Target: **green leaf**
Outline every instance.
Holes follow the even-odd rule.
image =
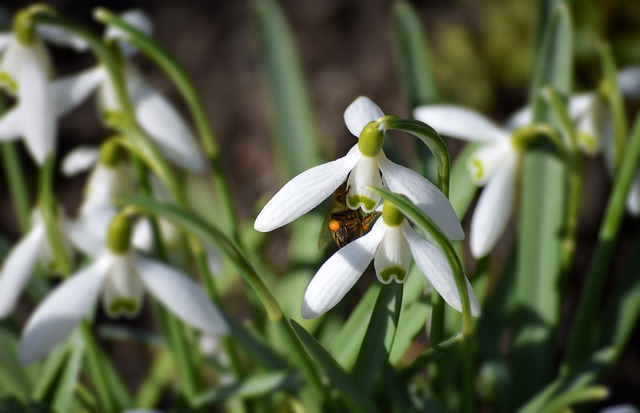
[[[462,150],[457,156],[453,164],[451,171],[451,177],[449,199],[459,219],[462,220],[466,214],[469,207],[474,198],[478,188],[472,181],[467,166],[469,159],[477,149],[483,145],[480,141],[466,144]]]
[[[354,380],[359,384],[365,394],[371,394],[378,374],[387,361],[394,342],[402,305],[402,295],[403,285],[394,282],[383,286],[377,300],[357,359],[353,371]]]
[[[616,249],[616,242],[624,215],[627,196],[632,184],[640,157],[640,115],[636,117],[631,139],[625,151],[621,166],[607,205],[603,221],[601,226],[595,251],[592,256],[583,291],[579,301],[574,322],[572,326],[565,356],[565,366],[570,368],[586,358],[589,352],[593,350],[595,341],[593,323],[600,309],[605,281],[611,270],[611,259]]]
[[[360,300],[358,304],[345,323],[340,331],[336,336],[329,350],[331,354],[344,370],[351,371],[354,365],[360,350],[372,312],[373,307],[381,289],[380,283],[374,283]]]
[[[304,328],[294,321],[292,321],[292,326],[315,361],[324,371],[333,385],[340,391],[342,396],[349,405],[350,411],[368,413],[374,413],[379,410],[371,403],[370,399],[364,396],[358,386],[356,386],[353,380],[339,365],[331,356]]]
[[[551,140],[545,134],[540,136],[525,153],[522,168],[522,187],[521,208],[519,220],[518,257],[515,285],[516,301],[514,324],[516,328],[513,354],[512,375],[519,378],[518,386],[514,387],[511,396],[513,409],[529,398],[534,392],[550,379],[553,372],[554,352],[554,330],[558,320],[560,299],[557,287],[561,273],[562,258],[561,249],[564,220],[565,184],[565,170],[563,160]],[[572,56],[572,34],[571,21],[567,5],[557,5],[545,30],[545,36],[537,57],[531,91],[534,123],[546,123],[555,124],[551,113],[540,91],[543,86],[550,86],[561,93],[568,94],[571,88]]]
[[[599,351],[592,356],[589,360],[581,365],[574,371],[569,374],[562,375],[546,386],[543,390],[538,393],[519,410],[520,413],[536,413],[545,411],[548,406],[558,405],[558,399],[562,400],[565,395],[590,388],[591,384],[596,380],[599,374],[605,366],[609,365],[615,356],[615,350],[611,348],[607,348]],[[560,408],[553,411],[564,411]],[[571,398],[565,400],[571,401]]]
[[[316,165],[320,162],[318,145],[310,101],[300,62],[296,50],[295,41],[284,15],[277,2],[272,0],[261,0],[254,3],[254,11],[262,59],[270,98],[269,107],[273,109],[275,118],[273,134],[280,156],[286,168],[286,176],[293,176]]]
[[[12,395],[23,401],[29,400],[29,394],[34,383],[32,375],[33,371],[39,368],[35,366],[25,366],[20,363],[18,357],[18,341],[15,335],[3,327],[0,330],[0,358],[0,395]]]
[[[246,399],[258,397],[283,389],[291,388],[300,383],[300,377],[293,373],[281,371],[276,371],[247,378],[241,382],[230,385],[218,387],[207,391],[196,396],[192,402],[194,408],[199,409],[210,407],[215,403],[225,400]]]
[[[84,344],[78,331],[75,331],[69,341],[71,349],[60,378],[58,379],[54,399],[52,405],[55,411],[64,412],[70,411],[70,407],[74,396],[74,390],[78,381],[81,372],[84,353]]]
[[[428,44],[426,40],[426,34],[423,29],[420,20],[412,6],[404,1],[398,1],[393,4],[392,11],[393,25],[398,61],[400,68],[400,80],[402,89],[411,108],[423,105],[435,103],[438,99],[438,94],[431,70]]]
[[[401,313],[394,342],[389,357],[389,362],[393,365],[397,365],[405,354],[413,342],[415,338],[422,330],[426,328],[426,322],[431,312],[431,305],[426,295],[424,300],[415,302],[405,310],[404,308]]]

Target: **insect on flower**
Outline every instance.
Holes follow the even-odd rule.
[[[340,248],[368,233],[374,221],[380,214],[380,212],[365,213],[359,208],[354,210],[348,207],[346,200],[348,192],[346,181],[334,192],[331,202],[320,231],[318,242],[319,249],[323,249],[329,244],[332,238],[336,245]]]

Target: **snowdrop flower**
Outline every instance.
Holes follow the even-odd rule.
[[[472,155],[467,165],[474,183],[479,186],[486,186],[478,201],[472,218],[470,232],[470,248],[474,258],[481,258],[492,250],[506,227],[510,217],[515,198],[517,169],[521,150],[518,139],[512,139],[514,130],[499,127],[476,112],[455,105],[434,105],[415,108],[414,117],[428,124],[442,134],[470,141],[487,142]]]
[[[380,202],[380,197],[367,190],[366,186],[379,187],[385,185],[392,191],[407,196],[430,216],[448,238],[459,241],[465,237],[455,212],[445,196],[432,184],[416,172],[392,162],[386,157],[382,149],[384,130],[380,121],[384,114],[378,106],[366,97],[359,97],[345,110],[344,119],[348,130],[360,140],[344,157],[312,168],[299,174],[286,184],[266,205],[255,220],[254,227],[257,231],[265,232],[273,230],[289,223],[312,209],[329,196],[346,180],[348,188],[347,203],[351,209],[361,208],[366,212],[373,212]]]
[[[322,265],[307,288],[302,307],[302,317],[313,318],[323,314],[337,304],[354,285],[373,259],[377,277],[383,284],[389,284],[392,280],[403,284],[409,271],[412,256],[420,269],[432,285],[449,305],[458,311],[462,311],[462,305],[451,269],[444,255],[435,245],[418,235],[409,225],[405,218],[392,204],[385,202],[382,209],[382,218],[378,219],[369,233],[353,241],[340,249]],[[480,315],[480,308],[471,286],[467,280],[466,284],[471,306],[472,315],[476,316]]]
[[[90,255],[94,255],[93,248],[89,247],[96,239],[103,243],[110,220],[117,214],[116,203],[117,198],[134,192],[132,172],[123,158],[123,154],[118,142],[114,140],[106,140],[99,150],[92,147],[80,147],[73,150],[62,160],[62,172],[67,176],[73,176],[91,169],[85,188],[83,200],[76,220],[70,222],[69,229],[73,234],[73,239],[80,246],[82,251]],[[153,247],[153,232],[149,220],[145,218],[136,221],[132,244],[138,249],[149,253]],[[179,238],[179,232],[174,225],[163,219],[158,219],[164,242],[168,244],[175,244]],[[154,198],[164,202],[171,202],[171,196],[153,175],[151,181]]]
[[[46,267],[50,267],[53,260],[53,250],[47,238],[45,224],[39,211],[35,210],[32,216],[32,227],[12,249],[6,258],[0,274],[0,318],[6,317],[13,312],[19,297],[33,273],[36,264],[41,263]],[[62,210],[59,208],[59,233],[64,236],[66,234],[67,220]],[[71,243],[64,246],[70,251]]]
[[[140,311],[144,289],[149,292],[185,323],[203,332],[215,335],[226,334],[228,328],[221,313],[194,282],[177,270],[165,264],[143,256],[130,248],[131,225],[130,218],[125,213],[117,215],[110,226],[107,244],[91,263],[60,285],[42,302],[28,322],[24,330],[20,347],[20,358],[26,363],[38,360],[62,341],[91,309],[101,294],[104,310],[111,316],[123,315],[127,317],[134,317]]]
[[[169,159],[186,170],[197,173],[204,171],[204,164],[195,135],[174,106],[158,91],[146,82],[144,78],[131,63],[124,61],[126,87],[133,104],[136,118],[140,125],[157,145],[162,153]],[[122,111],[110,77],[106,69],[100,65],[86,72],[92,83],[88,87],[90,91],[99,89],[99,101],[103,114]],[[147,34],[151,32],[152,26],[148,17],[142,11],[134,10],[122,14],[121,18]],[[115,40],[126,40],[126,34],[116,28],[109,27],[106,32],[105,37]],[[125,42],[118,42],[125,57],[131,57],[136,50]]]

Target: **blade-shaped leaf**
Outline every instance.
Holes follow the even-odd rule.
[[[275,127],[272,134],[287,171],[287,176],[293,176],[319,163],[319,151],[316,137],[315,124],[306,85],[297,53],[294,39],[284,15],[277,2],[270,0],[262,0],[254,3],[255,18],[261,44],[261,54],[270,96],[270,107],[274,109]]]

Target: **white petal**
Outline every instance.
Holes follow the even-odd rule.
[[[76,221],[67,222],[66,226],[66,230],[69,237],[74,246],[85,254],[91,256],[97,256],[102,250],[106,241],[108,226],[118,210],[112,205],[107,205],[94,209],[85,214],[81,214]]]
[[[105,71],[100,65],[96,68],[55,80],[51,85],[54,102],[57,116],[62,116],[83,102],[99,85],[103,80],[106,75]]]
[[[194,282],[185,275],[166,265],[137,255],[134,260],[138,273],[146,287],[156,298],[186,323],[202,331],[216,335],[228,333],[228,327],[221,313]]]
[[[511,157],[515,156],[515,149],[510,141],[499,141],[484,145],[476,150],[470,157],[466,166],[470,173],[471,178],[474,183],[479,186],[483,186],[494,176],[496,172],[503,164],[505,157]]]
[[[121,14],[120,18],[145,34],[150,35],[153,30],[153,25],[148,15],[143,11],[139,9],[134,9]],[[115,39],[128,40],[128,35],[117,27],[109,26],[105,34],[105,38],[110,39]],[[132,45],[128,43],[121,43],[122,50],[125,57],[130,57],[138,50]]]
[[[141,308],[144,290],[144,287],[134,268],[134,263],[130,254],[114,254],[108,251],[104,253],[109,255],[110,267],[104,287],[103,300],[103,306],[106,312],[112,317],[117,317],[121,315],[131,318],[138,314]]]
[[[640,215],[640,172],[637,171],[636,173],[627,197],[627,208],[632,215],[636,216]]]
[[[39,24],[37,28],[39,36],[48,42],[59,46],[72,48],[77,51],[84,51],[88,49],[88,44],[84,39],[67,30],[57,27],[44,24]]]
[[[414,117],[419,120],[426,123],[437,131],[439,134],[470,141],[490,141],[503,139],[504,140],[508,139],[510,135],[507,131],[495,124],[477,112],[459,106],[451,105],[431,105],[418,107],[414,111]]]
[[[640,97],[640,67],[630,67],[622,70],[618,72],[617,79],[621,90],[624,96],[628,98],[633,99]]]
[[[449,305],[457,311],[462,312],[462,306],[459,293],[454,279],[452,271],[447,260],[444,255],[437,247],[415,233],[406,222],[403,225],[403,231],[417,265],[432,285]],[[480,316],[480,309],[477,299],[469,282],[465,278],[467,289],[469,294],[471,313],[474,316]]]
[[[512,212],[516,188],[517,156],[514,152],[513,156],[508,156],[503,159],[503,163],[487,184],[479,199],[472,217],[470,233],[470,248],[473,256],[478,259],[484,256],[492,250],[506,227]]]
[[[13,140],[18,138],[23,135],[22,120],[20,106],[16,105],[3,116],[0,120],[0,140],[4,141]]]
[[[372,260],[387,227],[380,218],[369,233],[353,241],[340,249],[322,265],[310,283],[305,293],[302,309],[302,317],[306,319],[317,317],[335,306],[354,285]]]
[[[56,124],[55,108],[48,80],[47,69],[35,53],[27,53],[21,66],[19,77],[18,101],[21,107],[22,128],[27,147],[39,165],[43,163],[47,155],[55,150]]]
[[[532,112],[530,106],[525,106],[514,113],[504,124],[504,128],[509,131],[513,131],[519,128],[530,124],[532,120]]]
[[[13,36],[11,33],[0,33],[0,53],[7,47],[10,41]]]
[[[80,321],[85,314],[89,312],[96,301],[107,274],[108,263],[105,259],[100,259],[74,275],[51,292],[39,306],[29,320],[23,332],[20,348],[20,359],[25,363],[37,361],[62,341]]]
[[[368,97],[360,96],[349,105],[345,111],[343,116],[346,125],[349,130],[354,136],[359,137],[362,130],[369,122],[377,120],[384,115],[383,111],[372,101]]]
[[[0,277],[0,319],[8,316],[13,310],[20,295],[33,272],[34,267],[43,251],[45,240],[45,231],[43,225],[34,225],[32,229],[21,239],[9,253],[4,263]]]
[[[569,99],[568,106],[568,110],[570,118],[574,120],[586,114],[590,111],[594,101],[598,99],[597,94],[590,92],[573,96]]]
[[[608,106],[599,99],[595,98],[588,101],[589,105],[585,109],[581,116],[576,117],[577,122],[576,127],[578,133],[578,142],[579,146],[585,153],[593,155],[599,152],[601,148],[603,140],[603,136],[606,119],[608,116],[610,119],[610,112]]]
[[[194,134],[178,112],[167,99],[140,79],[139,91],[133,97],[136,115],[141,125],[158,146],[165,156],[186,170],[197,173],[204,171],[204,162]]]
[[[376,272],[379,281],[385,284],[389,284],[393,280],[402,284],[406,280],[411,262],[411,255],[410,250],[402,230],[401,226],[396,226],[392,227],[388,227],[375,254],[374,265]]]
[[[348,188],[347,205],[352,209],[362,208],[367,213],[374,211],[379,204],[381,197],[366,189],[367,186],[381,188],[382,182],[378,161],[378,157],[373,157],[361,156],[351,172],[348,179],[347,186]]]
[[[348,174],[357,162],[361,155],[356,144],[344,157],[312,168],[299,174],[281,188],[265,206],[255,220],[254,227],[257,231],[268,232],[285,225],[291,222],[312,209],[329,196],[346,180]]]
[[[125,164],[121,163],[113,167],[108,167],[101,163],[98,163],[93,170],[87,181],[85,191],[85,195],[79,212],[83,215],[89,214],[94,209],[109,205],[113,205],[115,199],[130,192],[130,178]]]
[[[383,156],[379,156],[379,165],[386,183],[391,191],[402,195],[406,195],[414,204],[433,220],[433,221],[449,239],[456,240],[462,240],[465,236],[459,220],[452,206],[449,201],[439,189],[426,179],[419,174],[409,169],[394,163]]]
[[[63,174],[68,177],[72,177],[87,171],[93,167],[98,160],[99,155],[99,151],[96,147],[90,146],[79,146],[67,153],[62,161],[61,169]]]

